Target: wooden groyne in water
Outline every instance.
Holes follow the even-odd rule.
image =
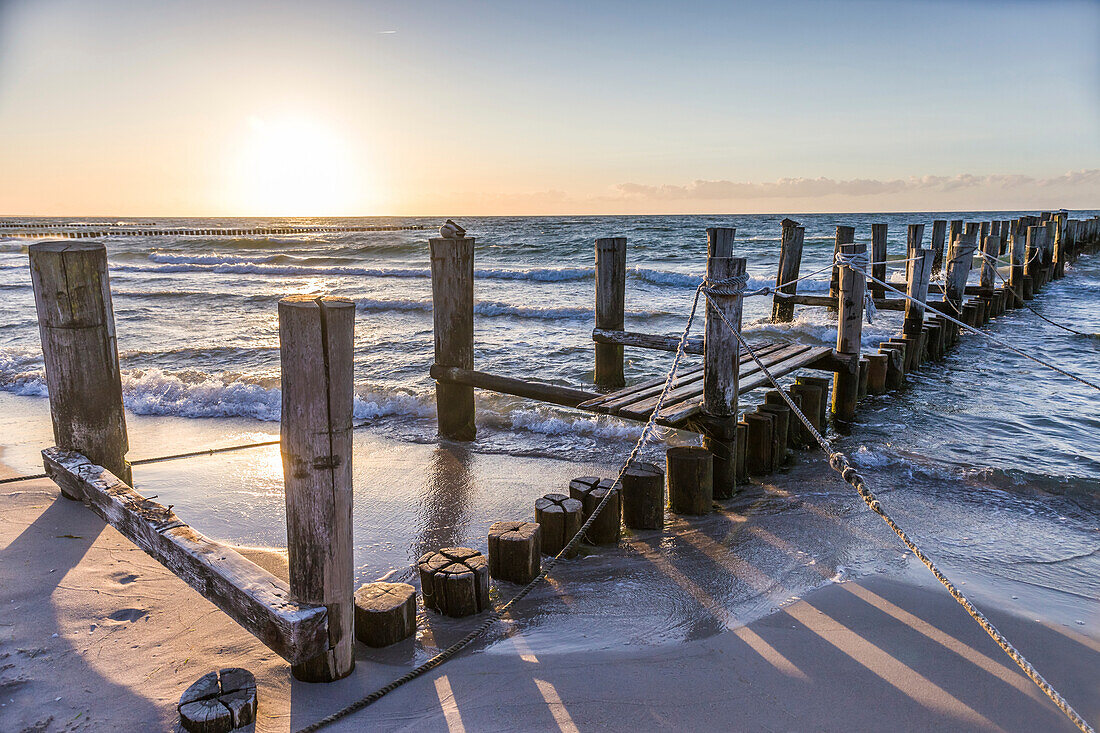
[[[128,227],[110,228],[91,228],[92,225],[0,223],[0,229],[12,236],[30,239],[95,239],[107,237],[194,236],[213,237],[235,237],[337,233],[346,232],[384,232],[424,230],[422,225],[309,226],[241,228],[132,228]]]
[[[488,532],[489,558],[470,548],[437,548],[418,562],[425,607],[455,616],[489,611],[488,582],[537,582],[547,570],[541,556],[568,557],[581,536],[593,545],[616,545],[624,525],[634,530],[661,529],[666,510],[688,515],[710,512],[715,499],[730,498],[750,477],[771,474],[826,427],[830,414],[835,429],[849,431],[862,398],[898,389],[924,361],[940,359],[962,337],[955,318],[973,329],[1032,298],[1081,254],[1100,251],[1100,218],[1073,220],[1054,212],[1005,222],[934,221],[930,248],[924,246],[924,224],[908,225],[905,284],[887,279],[886,224],[872,225],[870,254],[849,225],[837,228],[828,295],[799,294],[804,228],[784,219],[771,320],[789,323],[798,307],[824,307],[837,313],[836,347],[777,342],[749,344],[740,334],[743,298],[766,294],[746,287],[745,259],[735,256],[735,229],[708,229],[703,338],[625,331],[626,238],[596,239],[594,388],[578,389],[474,370],[474,238],[430,239],[437,413],[440,437],[466,441],[476,439],[474,389],[486,389],[592,413],[695,432],[703,437],[703,446],[668,451],[665,467],[629,461],[616,481],[584,476],[535,502],[535,523],[523,519],[495,524]],[[187,525],[168,508],[138,493],[131,477],[106,251],[104,244],[51,242],[28,246],[56,445],[43,452],[45,468],[67,498],[81,501],[292,664],[297,679],[326,682],[348,675],[354,664],[353,636],[370,643],[390,643],[415,633],[415,591],[406,584],[373,583],[353,593],[351,502],[354,304],[341,298],[291,296],[278,305],[282,384],[281,448],[287,509],[289,583],[285,583]],[[626,386],[624,347],[652,349],[703,356],[701,366]],[[862,348],[862,324],[871,306],[904,312],[900,332],[869,353]],[[750,412],[739,409],[740,396],[764,388],[764,402]],[[1009,255],[1006,281],[998,283],[997,256]],[[966,284],[977,257],[981,270],[978,285]],[[781,393],[771,380],[794,377]],[[939,267],[944,282],[932,282]]]

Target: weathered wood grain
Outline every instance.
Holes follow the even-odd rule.
[[[50,448],[42,452],[45,469],[49,476],[132,542],[191,586],[263,643],[293,665],[309,659],[328,649],[327,609],[323,606],[297,600],[286,583],[244,558],[231,548],[211,540],[187,525],[167,507],[144,497],[110,472],[76,452]]]
[[[595,243],[596,290],[595,295],[595,329],[623,331],[625,324],[626,251],[627,243],[626,237],[598,238]],[[625,385],[623,344],[597,342],[595,349],[595,383],[601,387],[615,389]]]
[[[278,303],[282,399],[280,441],[284,477],[290,585],[296,599],[329,608],[329,649],[318,657],[292,666],[293,676],[304,681],[331,681],[348,675],[354,667],[354,604],[352,530],[352,446],[354,301],[342,298],[291,296]]]
[[[58,447],[80,453],[128,483],[133,483],[130,467],[125,458],[128,448],[114,319],[105,247],[101,244],[83,243],[39,243],[28,246],[31,277],[38,319],[55,442]]]
[[[436,365],[471,370],[474,365],[473,331],[474,325],[473,303],[474,291],[474,238],[466,237],[461,239],[441,238],[430,239],[433,311],[434,353]],[[445,438],[464,441],[473,440],[476,436],[473,390],[472,386],[450,382],[436,382],[437,419],[439,434]]]
[[[776,282],[777,292],[792,295],[797,292],[797,285],[794,281],[799,277],[805,230],[799,223],[790,219],[784,219],[781,223],[781,240],[779,261]],[[777,294],[773,296],[772,322],[789,322],[793,321],[794,302]]]

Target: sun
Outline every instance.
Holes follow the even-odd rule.
[[[362,213],[362,174],[351,146],[334,130],[317,120],[304,116],[284,116],[271,118],[251,117],[247,119],[247,133],[232,155],[231,179],[228,204],[237,214],[258,216],[324,216]]]

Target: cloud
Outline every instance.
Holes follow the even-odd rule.
[[[687,185],[650,185],[624,182],[615,186],[616,198],[639,201],[720,201],[754,199],[802,199],[835,196],[855,197],[899,194],[913,192],[943,193],[977,189],[1010,190],[1091,186],[1100,184],[1100,169],[1086,169],[1048,178],[1003,174],[980,176],[965,173],[954,176],[928,176],[886,180],[868,179],[839,180],[830,178],[782,178],[772,182],[745,182],[696,180]]]

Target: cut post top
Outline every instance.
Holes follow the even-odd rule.
[[[713,227],[706,230],[709,257],[733,257],[734,245],[736,229],[731,227]]]
[[[281,298],[279,302],[280,306],[300,308],[319,308],[322,304],[327,308],[334,308],[355,307],[355,300],[340,296],[326,296],[302,295],[292,295]]]

